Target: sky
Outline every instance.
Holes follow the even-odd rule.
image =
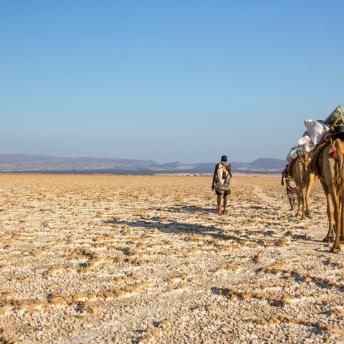
[[[303,119],[323,119],[339,104],[344,104],[344,0],[322,0],[256,1],[204,0],[0,0],[0,153],[46,154],[67,157],[88,156],[155,160],[159,162],[177,161],[190,162],[216,161],[221,154],[228,154],[231,161],[251,161],[260,157],[285,158],[289,148],[295,144],[304,131]]]

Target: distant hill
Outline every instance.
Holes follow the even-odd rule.
[[[183,163],[179,161],[160,164],[154,161],[148,160],[122,159],[100,158],[90,157],[68,158],[50,156],[17,154],[13,155],[5,154],[0,154],[0,172],[25,172],[88,173],[134,174],[174,173],[212,173],[216,162],[206,163]],[[284,160],[268,158],[260,158],[250,163],[240,162],[231,162],[232,166],[234,172],[243,172],[252,173],[256,172],[265,173],[276,173],[282,170],[286,164]]]
[[[160,165],[153,161],[126,159],[96,158],[90,157],[68,158],[39,155],[28,155],[20,154],[12,155],[0,154],[0,171],[20,171],[63,170],[87,170],[116,169],[133,170],[151,168]]]
[[[286,163],[286,161],[278,159],[268,158],[260,158],[249,164],[247,166],[241,164],[241,166],[236,166],[239,169],[244,169],[255,170],[260,171],[258,170],[269,171],[277,171],[281,170],[285,167]],[[235,167],[235,162],[233,164]]]

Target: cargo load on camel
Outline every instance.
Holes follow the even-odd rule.
[[[321,145],[330,141],[333,137],[344,136],[344,110],[343,106],[337,106],[335,110],[327,117],[325,121],[321,120],[305,120],[304,123],[307,130],[299,140],[298,145],[291,148],[287,156],[287,160],[289,164],[293,162],[297,157],[303,157],[306,155],[313,156]]]
[[[328,125],[332,127],[335,126],[343,126],[344,124],[344,110],[343,106],[339,106],[341,105],[337,106],[335,110],[329,115],[325,121]]]
[[[318,160],[317,158],[322,150],[322,148],[332,142],[338,137],[344,138],[344,111],[342,106],[337,106],[335,110],[327,117],[325,121],[321,120],[305,120],[304,123],[307,130],[300,139],[297,146],[292,147],[289,152],[287,158],[288,164],[286,167],[286,174],[295,180],[298,194],[298,210],[301,203],[302,211],[302,219],[306,216],[310,216],[309,197],[315,177],[318,173],[319,168],[316,164]],[[336,153],[335,148],[333,148],[333,156],[335,159]]]
[[[330,128],[325,122],[318,120],[305,120],[304,123],[307,130],[297,143],[303,148],[303,151],[308,153],[312,151],[323,139],[325,135],[330,129]]]

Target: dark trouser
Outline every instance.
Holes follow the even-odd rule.
[[[216,190],[217,200],[217,207],[220,208],[221,208],[222,199],[223,197],[223,211],[225,211],[227,204],[227,198],[230,193],[230,190],[227,190],[222,193],[217,191]]]

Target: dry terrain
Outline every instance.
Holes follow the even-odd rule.
[[[234,176],[229,212],[220,218],[215,212],[215,198],[210,189],[211,177],[173,176],[74,176],[52,175],[0,175],[0,342],[5,343],[283,343],[333,343],[344,342],[344,253],[330,254],[329,245],[321,241],[327,230],[326,207],[320,186],[315,187],[312,199],[313,218],[301,222],[288,210],[287,201],[278,176]]]

